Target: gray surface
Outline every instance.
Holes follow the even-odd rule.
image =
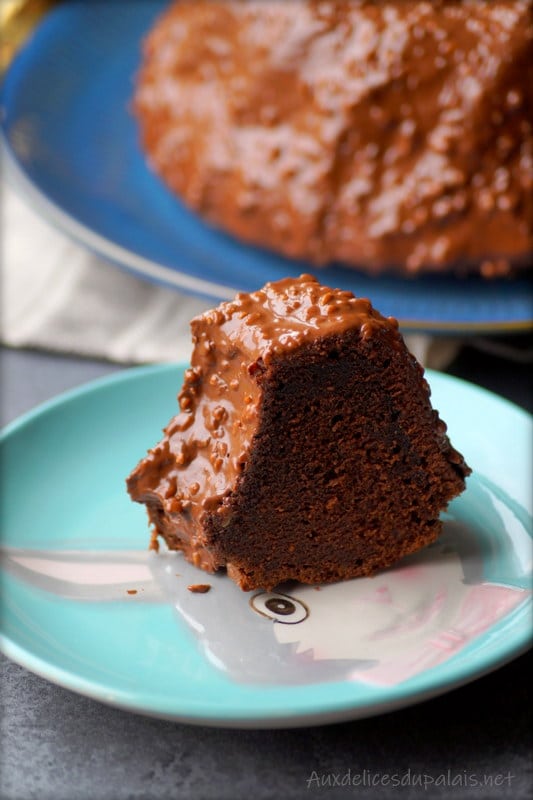
[[[109,363],[76,359],[28,351],[0,348],[0,379],[1,383],[0,402],[1,420],[3,425],[43,402],[62,392],[92,380],[119,370],[119,366]]]
[[[115,710],[52,685],[2,657],[0,664],[2,707],[0,757],[0,797],[4,800],[104,800],[181,798],[245,798],[358,797],[362,798],[423,797],[527,798],[532,796],[531,745],[531,692],[532,656],[528,654],[486,677],[442,697],[396,713],[357,722],[288,731],[225,731],[163,722]],[[3,417],[6,421],[58,392],[117,369],[111,365],[25,352],[2,352]],[[530,369],[478,354],[466,348],[449,371],[495,390],[532,409]],[[394,789],[381,783],[396,773],[412,786]],[[437,783],[455,781],[455,786],[431,786],[426,790],[415,783],[425,777]],[[346,782],[360,774],[365,786],[335,786],[335,781]],[[485,776],[501,786],[464,786]]]

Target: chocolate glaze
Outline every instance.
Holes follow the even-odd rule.
[[[391,266],[407,273],[454,268],[458,272],[476,270],[488,277],[509,273],[510,266],[530,266],[533,247],[533,0],[451,0],[382,2],[318,0],[224,0],[179,0],[161,17],[147,39],[134,102],[144,146],[152,166],[184,201],[211,221],[243,239],[321,264],[337,259],[377,273]]]
[[[407,352],[395,319],[382,317],[368,300],[354,297],[350,292],[324,287],[308,274],[271,283],[255,293],[243,294],[192,320],[193,354],[178,397],[180,411],[166,427],[163,439],[140,463],[127,480],[131,498],[147,505],[149,517],[155,528],[152,544],[162,535],[171,549],[181,549],[194,564],[211,572],[223,566],[244,589],[257,585],[268,586],[268,573],[256,585],[239,562],[239,549],[254,549],[251,534],[242,541],[234,523],[236,500],[245,477],[257,473],[258,458],[251,467],[253,449],[266,452],[257,442],[286,414],[288,419],[305,395],[306,378],[298,391],[297,404],[281,399],[285,387],[297,387],[303,375],[326,376],[324,409],[333,417],[335,403],[341,403],[341,417],[348,406],[359,403],[350,392],[371,393],[364,405],[372,407],[374,392],[380,393],[381,372],[394,360],[415,387],[416,400],[422,410],[430,439],[458,487],[464,487],[463,477],[469,472],[460,454],[451,448],[444,424],[429,405],[429,390],[421,368]],[[387,448],[407,449],[405,435],[394,421],[387,425]],[[251,480],[252,495],[258,485],[266,498],[266,513],[275,514],[276,498],[269,495],[271,477]],[[327,511],[335,506],[337,494],[316,500]],[[297,434],[299,424],[309,427],[309,413],[300,424],[298,413],[292,430]],[[343,399],[345,374],[354,386]],[[286,434],[282,430],[273,437],[281,449]],[[314,403],[322,390],[317,385],[309,390]],[[359,390],[357,363],[366,370]],[[435,536],[438,522],[430,520],[428,535]],[[327,447],[337,448],[335,437],[331,441],[326,427]],[[245,502],[254,519],[254,499]],[[298,507],[293,512],[303,519],[306,512]],[[400,405],[404,389],[396,389]],[[265,457],[271,469],[272,456]],[[309,579],[317,582],[316,572]]]

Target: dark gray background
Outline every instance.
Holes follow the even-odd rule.
[[[441,697],[394,713],[356,722],[294,730],[254,731],[208,729],[150,719],[110,708],[50,684],[2,657],[0,661],[1,698],[0,797],[5,800],[108,800],[182,798],[197,800],[326,797],[392,798],[397,797],[504,798],[528,798],[533,795],[531,717],[531,693],[532,655],[527,654],[488,676]],[[1,354],[3,419],[4,423],[59,392],[120,368],[113,365],[31,352],[4,350]],[[466,346],[447,372],[487,387],[532,411],[533,396],[530,366],[483,354]],[[455,778],[456,786],[407,786],[395,789],[381,785],[368,786],[369,781],[384,781],[394,774],[410,778],[412,785],[419,775],[436,782]],[[502,785],[491,787],[464,787],[464,782],[485,776]],[[333,786],[335,780],[347,782],[359,773],[367,785]]]

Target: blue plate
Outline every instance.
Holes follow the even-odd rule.
[[[148,168],[139,146],[136,126],[129,109],[134,79],[139,64],[141,39],[165,4],[157,0],[130,0],[126,10],[121,1],[63,3],[49,13],[13,63],[2,85],[2,127],[12,179],[38,210],[80,242],[102,256],[144,277],[177,288],[215,298],[231,298],[237,290],[254,290],[267,281],[312,270],[307,263],[291,261],[260,249],[240,245],[236,240],[210,228],[178,202]],[[382,313],[398,317],[405,330],[416,329],[438,332],[522,330],[530,326],[533,316],[531,287],[526,280],[485,282],[475,276],[461,281],[449,276],[430,276],[408,279],[389,277],[374,278],[340,266],[317,272],[323,281],[369,297]]]
[[[449,424],[450,435],[474,469],[464,494],[450,505],[440,541],[372,579],[359,579],[317,588],[298,585],[275,592],[242,593],[224,574],[211,576],[190,566],[177,554],[147,553],[148,530],[144,509],[128,500],[123,478],[159,436],[161,427],[176,410],[176,391],[183,377],[183,368],[169,365],[126,371],[70,393],[26,415],[7,429],[1,443],[3,478],[1,570],[2,590],[1,644],[4,652],[27,668],[60,685],[118,707],[170,719],[221,726],[276,727],[304,725],[362,717],[409,705],[466,683],[512,659],[529,646],[531,637],[531,417],[516,407],[476,387],[437,373],[428,372],[434,403]],[[208,594],[190,593],[188,585],[210,583]]]

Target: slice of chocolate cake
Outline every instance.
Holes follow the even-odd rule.
[[[210,572],[222,567],[245,590],[261,587],[269,589],[290,578],[308,583],[330,582],[373,573],[435,540],[441,529],[440,513],[464,488],[469,468],[450,444],[445,425],[430,405],[430,392],[421,367],[405,347],[396,320],[379,315],[368,300],[356,298],[349,292],[324,287],[307,275],[271,283],[253,294],[243,294],[192,320],[193,354],[179,397],[180,413],[169,422],[162,440],[127,478],[128,491],[134,500],[146,504],[154,532],[153,545],[160,535],[171,550],[181,549],[189,561]]]

